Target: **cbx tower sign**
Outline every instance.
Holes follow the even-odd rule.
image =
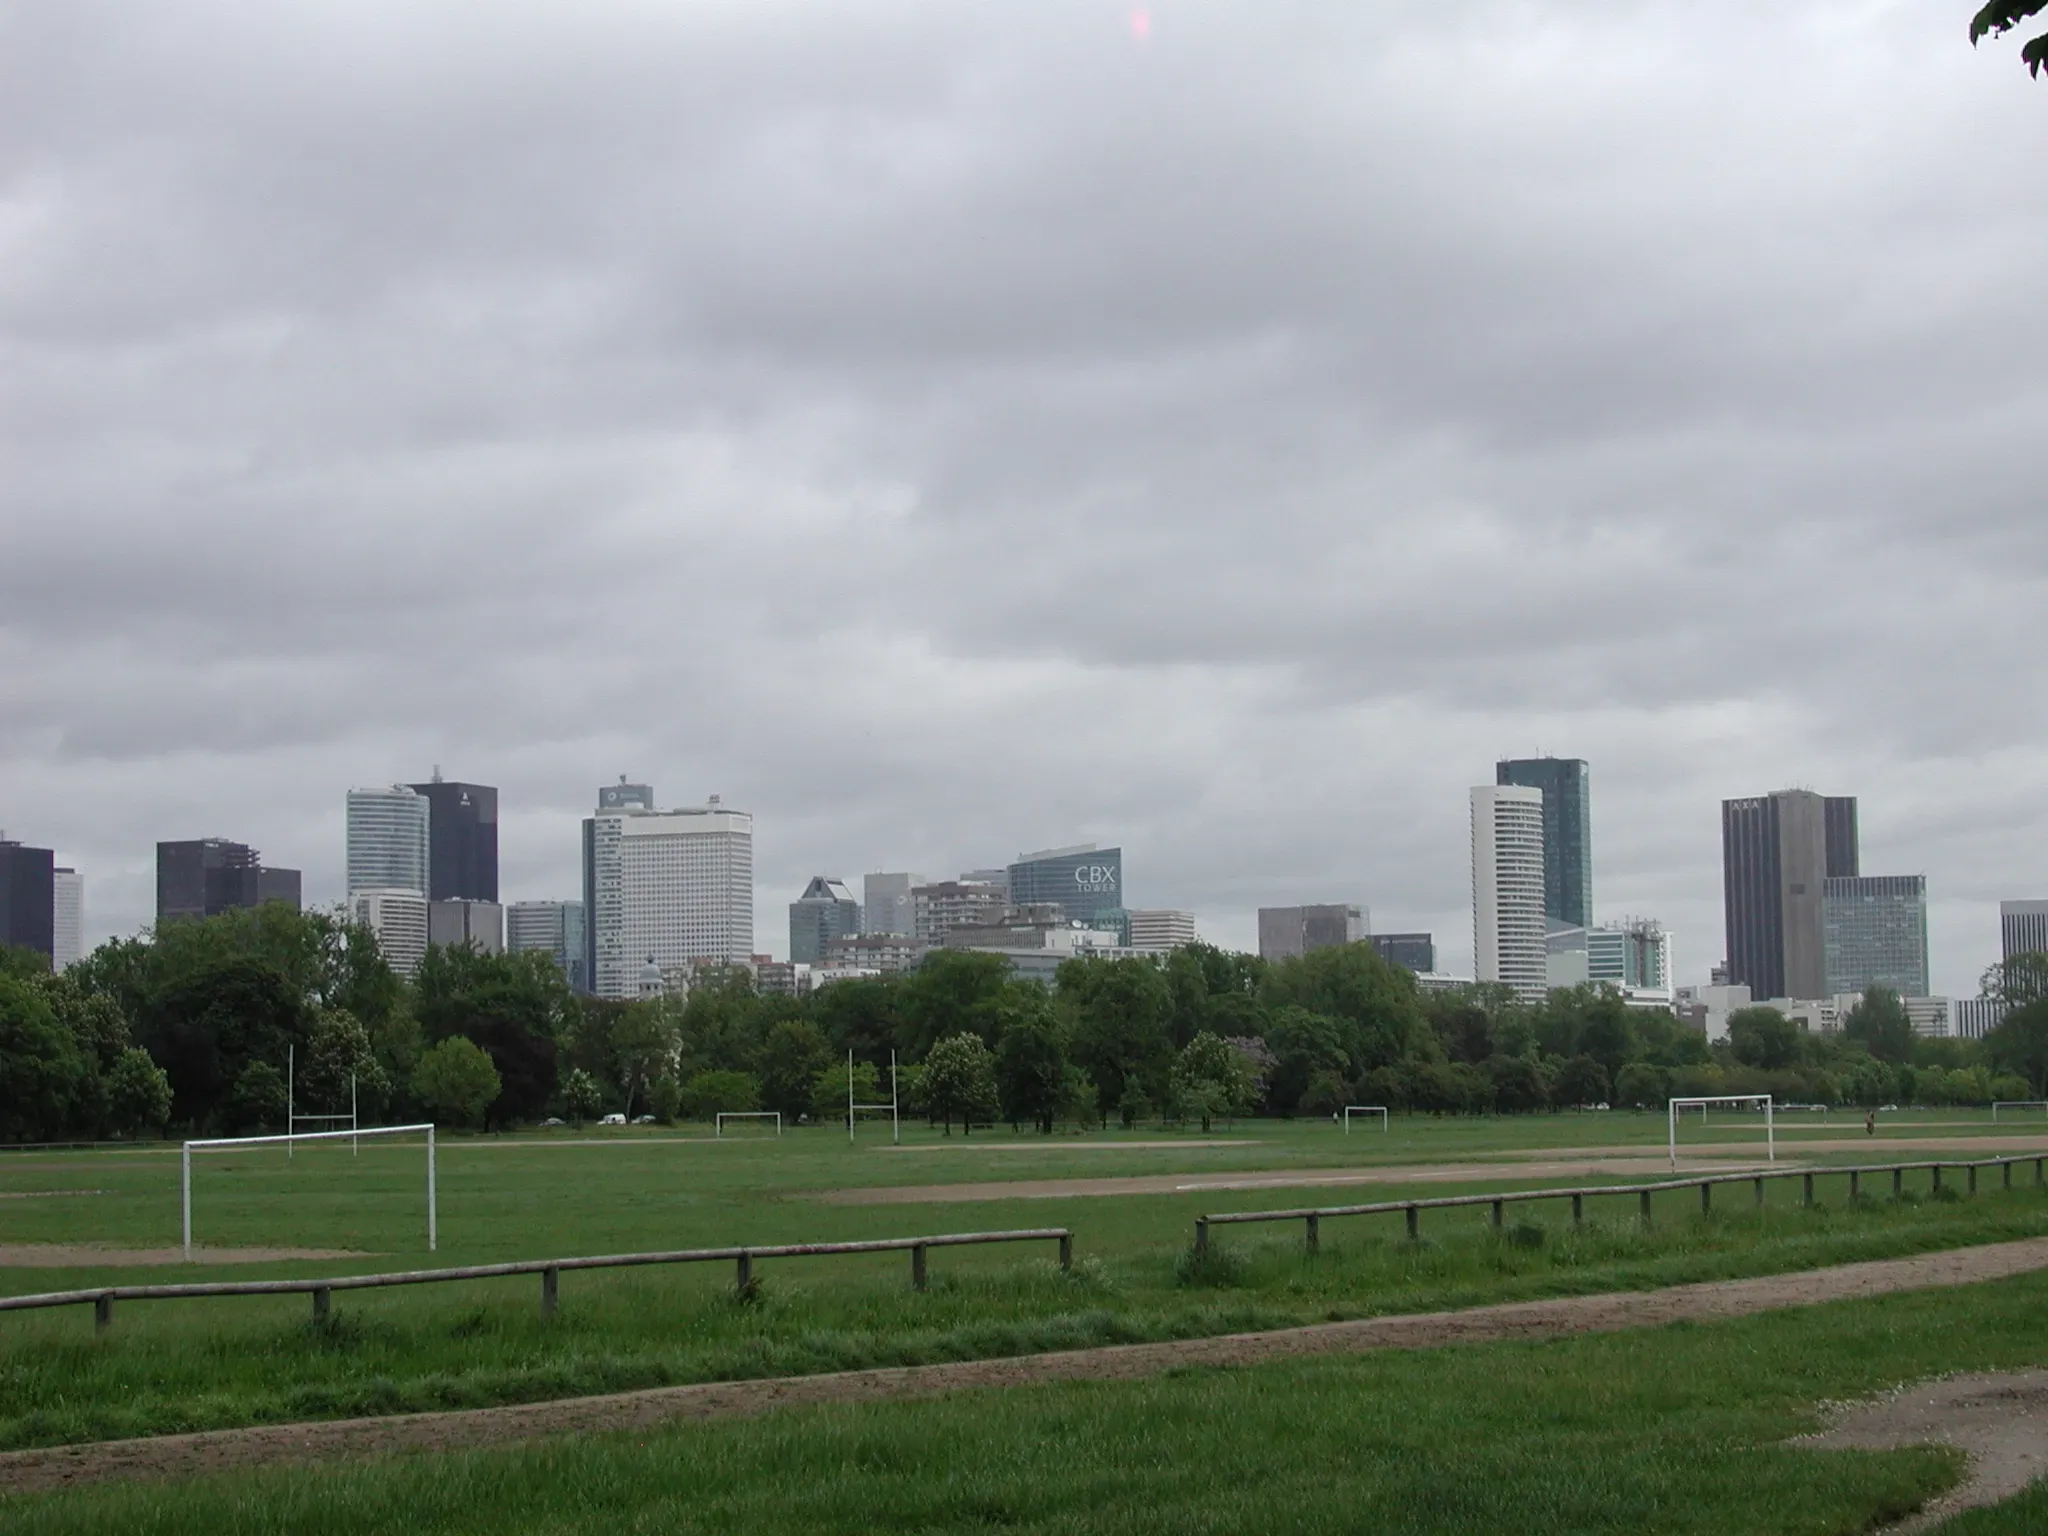
[[[1019,904],[1057,902],[1070,917],[1099,926],[1103,919],[1120,919],[1125,908],[1121,849],[1087,844],[1023,855],[1008,867],[1011,902]]]

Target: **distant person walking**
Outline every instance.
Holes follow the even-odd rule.
[[[1866,1112],[1865,1130],[1867,1135],[1875,1136],[1875,1109]]]

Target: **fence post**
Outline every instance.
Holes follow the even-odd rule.
[[[1815,1202],[1814,1175],[1810,1172],[1803,1175],[1803,1204],[1808,1207],[1812,1207]]]
[[[1307,1254],[1313,1256],[1319,1252],[1319,1218],[1314,1212],[1306,1215],[1306,1228],[1305,1249]]]
[[[312,1311],[315,1322],[325,1321],[329,1318],[331,1309],[331,1292],[326,1286],[314,1288],[312,1295]]]
[[[1968,1169],[1968,1193],[1972,1196],[1977,1195],[1978,1177],[1978,1166],[1973,1162]]]
[[[1710,1213],[1711,1207],[1711,1196],[1712,1184],[1706,1180],[1700,1184],[1700,1195],[1701,1211],[1703,1215]]]
[[[1491,1203],[1491,1210],[1492,1224],[1498,1230],[1503,1226],[1504,1218],[1504,1202],[1497,1199]]]
[[[743,1249],[737,1256],[736,1281],[736,1290],[742,1297],[751,1291],[753,1282],[752,1278],[751,1255]]]
[[[1197,1218],[1195,1225],[1194,1252],[1197,1259],[1205,1259],[1209,1251],[1209,1224],[1206,1218]]]
[[[913,1289],[922,1292],[927,1288],[927,1246],[923,1244],[913,1245],[911,1252]]]
[[[1761,1176],[1754,1180],[1755,1200],[1756,1205],[1760,1210],[1765,1204],[1766,1199],[1765,1186],[1765,1181]]]
[[[559,1271],[554,1267],[548,1267],[542,1271],[541,1311],[544,1318],[550,1318],[556,1315],[558,1307]]]
[[[1419,1240],[1419,1207],[1412,1204],[1406,1207],[1406,1221],[1408,1238],[1412,1241]]]
[[[2012,1185],[2012,1164],[2010,1160],[2001,1162],[2002,1180],[2002,1187],[2008,1191]]]
[[[1583,1195],[1576,1192],[1572,1196],[1572,1219],[1575,1227],[1583,1225]]]
[[[2048,1165],[2048,1159],[2035,1158],[2035,1184],[2040,1187],[2044,1182],[2044,1165]]]
[[[113,1313],[113,1297],[110,1292],[94,1298],[94,1321],[96,1334],[104,1333],[111,1325]]]
[[[1059,1265],[1064,1272],[1072,1269],[1073,1239],[1071,1232],[1064,1232],[1059,1239]]]
[[[1853,1170],[1849,1174],[1850,1182],[1850,1198],[1852,1202],[1860,1198],[1860,1172]]]
[[[1895,1198],[1901,1195],[1903,1191],[1903,1169],[1895,1167],[1892,1171],[1892,1179],[1893,1193]]]
[[[1640,1218],[1643,1225],[1647,1228],[1651,1222],[1652,1200],[1651,1192],[1646,1189],[1640,1192]]]

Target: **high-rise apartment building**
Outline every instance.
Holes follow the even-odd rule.
[[[865,875],[862,908],[862,930],[864,934],[910,936],[915,933],[913,890],[929,883],[924,875],[906,872],[876,872]]]
[[[1344,904],[1320,904],[1258,909],[1259,954],[1270,963],[1298,957],[1315,950],[1362,941],[1370,935],[1369,915],[1363,906]]]
[[[1925,876],[1863,876],[1832,878],[1825,882],[1824,909],[1825,997],[1861,992],[1873,985],[1885,986],[1908,998],[1924,998],[1930,994],[1926,890]]]
[[[429,803],[428,893],[432,901],[471,901],[497,903],[499,895],[498,790],[492,786],[444,781],[437,766],[430,781],[407,786]]]
[[[230,910],[252,908],[272,900],[288,901],[295,909],[300,903],[300,871],[263,866],[259,852],[247,845],[221,838],[205,838],[157,843],[157,920],[159,925],[172,921],[215,917]]]
[[[1195,916],[1192,912],[1172,909],[1143,909],[1129,911],[1129,948],[1149,953],[1167,953],[1197,942]]]
[[[2000,902],[2002,958],[2006,963],[2023,954],[2048,954],[2048,901],[2030,900],[2015,900]]]
[[[54,958],[55,936],[55,866],[53,850],[30,847],[0,835],[0,945],[30,949]]]
[[[467,947],[482,953],[495,954],[505,952],[504,907],[494,902],[450,900],[428,902],[428,941],[432,946]]]
[[[53,936],[52,969],[60,973],[83,957],[83,880],[76,868],[58,867],[53,870]]]
[[[752,819],[748,813],[726,810],[715,795],[705,807],[663,811],[632,804],[600,811],[584,822],[585,909],[588,915],[588,965],[593,993],[604,998],[631,999],[641,970],[649,961],[665,970],[700,963],[743,964],[752,957],[754,893]]]
[[[1496,766],[1496,785],[1538,788],[1543,794],[1545,913],[1551,921],[1584,928],[1592,927],[1592,865],[1590,845],[1590,782],[1586,760],[1544,757],[1499,761]]]
[[[1471,788],[1470,805],[1475,977],[1480,982],[1505,984],[1527,999],[1540,1000],[1547,988],[1547,963],[1544,861],[1544,794],[1540,788],[1496,785]]]
[[[1008,868],[1008,900],[1019,905],[1057,903],[1068,917],[1095,927],[1112,920],[1120,922],[1125,908],[1121,848],[1101,848],[1091,843],[1021,855]]]
[[[1749,986],[1754,997],[1814,999],[1828,996],[1824,906],[1826,881],[1860,874],[1856,803],[1853,797],[1824,797],[1806,790],[1785,790],[1765,796],[1723,801],[1724,899],[1729,983]]]
[[[1419,975],[1432,974],[1436,969],[1436,951],[1432,934],[1427,932],[1369,935],[1370,941],[1389,963],[1403,967]]]
[[[822,876],[812,877],[802,896],[789,907],[789,957],[792,964],[817,964],[822,958],[827,944],[833,939],[855,936],[861,932],[861,906],[843,881]]]
[[[347,795],[347,887],[350,895],[366,890],[413,890],[425,897],[430,890],[431,802],[408,785],[393,785],[385,788],[351,789]]]
[[[386,961],[397,974],[409,978],[416,973],[430,941],[429,901],[420,890],[404,888],[367,888],[350,893],[348,907],[354,921],[372,932]]]
[[[590,989],[585,967],[587,946],[584,905],[579,901],[523,901],[505,908],[507,949],[513,952],[540,951],[550,954],[574,990],[582,994]]]
[[[947,880],[918,887],[911,892],[913,915],[913,938],[929,945],[944,945],[955,929],[964,926],[985,925],[999,920],[1008,906],[1005,894],[998,886]]]

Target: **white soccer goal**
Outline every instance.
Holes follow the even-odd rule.
[[[1382,1106],[1362,1106],[1350,1105],[1343,1109],[1343,1122],[1345,1134],[1350,1134],[1353,1115],[1378,1115],[1381,1120],[1383,1133],[1390,1130],[1390,1119],[1388,1107]]]
[[[773,1120],[775,1125],[775,1134],[779,1137],[782,1132],[782,1121],[780,1112],[772,1111],[757,1111],[755,1112],[716,1112],[715,1117],[715,1135],[722,1139],[724,1122],[728,1120]]]
[[[2048,1114],[2048,1101],[1994,1101],[1992,1105],[1992,1122],[1997,1124],[1999,1109],[2039,1109]]]
[[[855,1081],[853,1053],[849,1050],[847,1069],[848,1100],[847,1126],[850,1146],[855,1143],[854,1129],[858,1111],[878,1112],[886,1110],[891,1116],[893,1145],[900,1145],[900,1118],[898,1078],[896,1055],[892,1049],[890,1067],[892,1097],[888,1103],[859,1104],[855,1102]]]
[[[1775,1163],[1774,1106],[1772,1095],[1732,1095],[1674,1098],[1669,1102],[1668,1111],[1670,1156],[1671,1166],[1675,1170],[1677,1165],[1676,1132],[1679,1114],[1684,1109],[1696,1108],[1701,1111],[1703,1127],[1711,1105],[1761,1105],[1767,1134],[1768,1160]]]
[[[435,1127],[431,1124],[412,1125],[236,1138],[222,1138],[184,1141],[182,1156],[182,1179],[183,1251],[185,1260],[191,1262],[193,1247],[192,1192],[192,1157],[194,1152],[271,1145],[285,1145],[288,1151],[294,1143],[340,1140],[346,1138],[370,1138],[425,1133],[426,1143],[426,1198],[428,1247],[431,1252],[437,1248],[436,1158]]]

